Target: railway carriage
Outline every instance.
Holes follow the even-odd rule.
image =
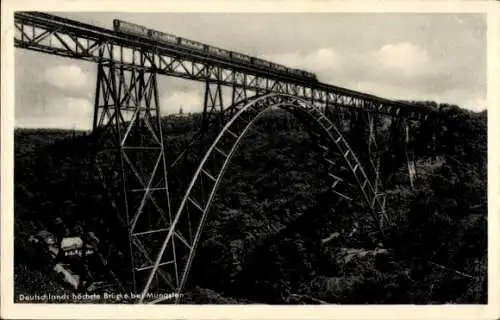
[[[316,74],[303,70],[295,69],[261,59],[252,57],[239,53],[230,51],[198,42],[159,31],[153,30],[137,24],[115,19],[113,23],[114,30],[129,36],[134,36],[149,39],[159,43],[174,44],[192,50],[204,52],[215,56],[222,57],[226,59],[243,61],[250,64],[267,68],[273,69],[281,73],[305,78],[310,80],[317,81]]]
[[[148,32],[149,37],[157,41],[162,42],[178,44],[179,39],[175,36],[170,34],[158,31],[153,30],[149,30],[149,34]]]
[[[254,58],[253,60],[254,64],[263,66],[267,67],[271,67],[271,63],[267,61],[257,58]]]
[[[232,58],[233,58],[244,61],[250,63],[252,62],[252,58],[249,56],[235,52],[231,52],[231,54]]]
[[[180,44],[187,47],[196,49],[202,51],[208,51],[204,49],[207,46],[199,42],[183,38],[178,38],[180,39],[179,44]]]
[[[143,26],[136,24],[116,19],[113,22],[113,24],[114,30],[122,33],[127,34],[138,36],[146,38],[149,38],[149,29]]]
[[[215,55],[227,57],[231,57],[231,52],[226,50],[211,46],[207,46],[208,48],[208,52]]]
[[[285,66],[278,64],[276,66],[277,69],[283,72],[287,72],[287,68]]]

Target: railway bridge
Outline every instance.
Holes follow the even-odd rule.
[[[138,302],[152,302],[147,297],[161,289],[171,292],[181,293],[185,285],[201,234],[213,200],[225,171],[243,138],[265,111],[280,108],[295,116],[308,132],[324,162],[323,175],[340,201],[355,202],[366,209],[366,229],[383,237],[384,229],[393,222],[386,213],[385,197],[380,181],[376,133],[383,119],[390,119],[393,134],[408,142],[410,122],[436,123],[436,110],[386,99],[321,82],[298,72],[284,72],[283,66],[253,63],[253,59],[235,59],[239,54],[220,54],[224,49],[203,45],[198,48],[177,42],[160,41],[150,37],[151,33],[137,34],[103,28],[39,12],[15,12],[15,47],[58,56],[94,62],[97,68],[92,141],[96,145],[92,170],[100,177],[116,212],[107,216],[112,232],[101,233],[110,273],[119,285],[138,294]],[[200,129],[184,152],[176,155],[169,154],[162,125],[157,80],[159,76],[177,77],[205,83],[205,94]],[[351,126],[363,126],[367,131],[366,152],[369,156],[363,162],[355,153],[341,128],[346,119]],[[173,184],[169,173],[179,167],[189,153],[198,155],[197,165],[183,185]],[[223,96],[223,86],[231,89],[230,97]],[[209,143],[200,148],[199,143],[209,135]],[[412,167],[411,152],[407,152],[410,171]],[[119,185],[119,190],[111,189],[112,184]],[[111,163],[106,170],[102,163]]]

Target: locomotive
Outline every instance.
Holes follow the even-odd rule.
[[[114,31],[127,35],[131,35],[149,39],[160,43],[169,44],[173,44],[195,51],[200,51],[218,57],[248,63],[254,65],[273,69],[284,74],[301,77],[311,81],[317,81],[317,78],[315,74],[304,70],[289,68],[285,66],[243,54],[223,49],[198,42],[159,31],[153,30],[140,25],[117,19],[114,19],[113,24]]]

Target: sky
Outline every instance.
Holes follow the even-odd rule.
[[[419,13],[126,13],[58,12],[57,15],[111,29],[113,19],[117,18],[227,49],[261,57],[282,64],[311,71],[317,74],[320,81],[392,99],[427,100],[455,104],[478,112],[486,108],[486,18],[481,14]],[[97,68],[95,64],[15,48],[15,127],[33,127],[91,129],[94,94]],[[202,83],[161,76],[159,80],[160,105],[164,114],[177,113],[181,105],[185,112],[201,112],[203,101],[203,87]]]

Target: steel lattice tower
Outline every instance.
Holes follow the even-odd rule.
[[[280,71],[272,67],[232,60],[190,48],[153,43],[149,38],[119,34],[111,30],[39,12],[16,12],[15,17],[15,47],[97,63],[97,79],[92,140],[95,174],[102,184],[102,196],[109,198],[112,208],[87,214],[86,231],[95,230],[100,238],[98,255],[119,285],[136,293],[157,292],[160,288],[170,292],[180,292],[185,284],[203,225],[226,168],[246,132],[253,130],[252,125],[270,107],[278,107],[286,110],[300,120],[316,143],[333,193],[350,201],[355,197],[366,206],[374,231],[391,222],[385,214],[385,199],[380,175],[379,146],[376,133],[384,117],[391,117],[391,143],[402,142],[396,152],[405,153],[411,176],[415,173],[409,121],[421,121],[438,126],[436,110],[381,98]],[[158,93],[157,75],[182,78],[205,83],[205,95],[200,129],[186,149],[172,156],[165,147]],[[347,124],[357,126],[363,137],[358,144],[368,152],[368,159],[359,158],[345,137]],[[222,86],[232,89],[231,105],[224,105]],[[194,148],[196,155],[193,173],[184,164]],[[187,177],[171,177],[174,169]],[[181,180],[192,182],[188,185],[174,184]],[[204,147],[204,137],[212,140]]]
[[[171,220],[165,149],[164,145],[156,74],[146,72],[138,68],[126,70],[118,63],[98,63],[93,130],[100,148],[96,158],[97,168],[118,214],[119,224],[115,225],[108,236],[115,239],[115,244],[108,243],[107,256],[119,262],[110,267],[118,271],[120,279],[126,279],[122,285],[131,288],[135,293],[142,286],[144,275],[151,267],[153,257],[158,249],[159,243],[168,229]],[[168,275],[176,273],[159,271],[158,275],[169,283]],[[175,263],[164,263],[166,268],[169,264],[175,266]]]

